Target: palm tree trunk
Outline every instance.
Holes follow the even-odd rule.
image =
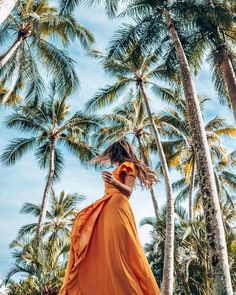
[[[163,275],[162,290],[163,294],[167,295],[173,294],[173,287],[174,277],[173,279],[174,271],[174,199],[170,180],[169,171],[167,163],[163,149],[158,131],[154,122],[148,101],[147,97],[142,84],[140,86],[142,97],[143,97],[147,112],[151,125],[154,135],[155,142],[160,159],[162,169],[164,177],[167,196],[167,205],[166,228],[165,249],[164,262]]]
[[[18,0],[0,0],[0,25],[4,22],[7,17],[8,17],[15,6]]]
[[[158,205],[153,188],[150,188],[150,193],[153,205],[155,215],[157,220],[159,219],[159,212]],[[143,160],[145,164],[145,165],[149,167],[151,165],[149,165],[147,157],[146,157],[143,145],[141,141],[140,135],[136,135],[137,141],[138,139],[139,146]]]
[[[36,232],[36,237],[38,241],[41,239],[42,234],[46,216],[48,202],[48,198],[49,192],[51,188],[53,176],[54,176],[55,166],[55,139],[52,137],[50,140],[50,159],[49,172],[46,184],[44,191],[42,205]]]
[[[189,221],[192,221],[193,219],[193,195],[194,191],[195,177],[195,158],[193,155],[192,165],[192,169],[190,179],[189,196]]]
[[[225,294],[229,295],[233,294],[228,262],[228,258],[223,225],[213,170],[210,153],[201,112],[194,83],[188,62],[177,32],[172,22],[171,16],[168,10],[164,9],[163,13],[175,47],[177,58],[179,62],[182,76],[183,85],[189,118],[190,126],[192,134],[194,149],[198,166],[197,167],[204,211],[206,229],[211,260],[214,294],[219,295]],[[165,290],[163,294],[167,295],[173,294]]]
[[[215,35],[217,42],[217,48],[214,48],[214,51],[215,59],[223,75],[223,78],[226,85],[231,103],[232,108],[235,120],[236,122],[236,77],[234,69],[232,65],[231,59],[230,56],[231,55],[227,48],[227,46],[224,40],[221,36],[220,32],[219,27],[215,26]],[[213,1],[209,0],[209,5],[214,9],[215,9],[215,5]]]
[[[14,43],[7,52],[0,60],[0,69],[6,64],[16,51],[20,45],[21,45],[25,38],[24,37],[19,35],[15,42]]]
[[[224,80],[227,87],[234,115],[235,121],[236,119],[236,77],[229,54],[227,50],[223,44],[221,47],[222,54],[222,59],[219,65],[221,70],[223,74]]]
[[[152,187],[150,190],[150,193],[153,205],[155,215],[157,220],[159,219],[159,211],[158,204],[156,198],[155,193]]]

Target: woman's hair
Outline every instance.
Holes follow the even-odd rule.
[[[124,140],[120,140],[113,143],[107,148],[106,147],[105,151],[90,161],[93,163],[99,163],[103,164],[108,161],[112,164],[120,164],[126,161],[133,162],[135,165],[138,171],[138,175],[137,176],[140,181],[142,187],[147,187],[145,188],[150,189],[157,181],[157,179],[155,175],[155,172],[153,171],[147,166],[138,159],[135,153],[135,150],[133,145]]]

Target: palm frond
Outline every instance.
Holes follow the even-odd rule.
[[[40,214],[41,207],[35,204],[31,203],[24,203],[24,204],[21,209],[20,212],[20,213],[27,214],[31,214],[35,216],[36,217],[38,217]]]
[[[106,106],[112,103],[118,98],[120,94],[122,94],[124,90],[128,87],[130,80],[129,78],[125,78],[112,85],[109,85],[104,88],[101,88],[94,97],[86,102],[85,106],[86,110],[95,111],[97,108],[101,108]]]
[[[27,81],[26,93],[24,97],[26,101],[26,102],[31,101],[37,101],[41,99],[43,94],[45,93],[45,88],[43,80],[38,68],[37,64],[35,60],[31,54],[27,54],[27,62],[25,70],[25,73]]]
[[[15,164],[15,162],[21,158],[26,152],[34,147],[37,143],[37,138],[33,137],[31,138],[19,138],[13,139],[10,143],[5,149],[2,155],[1,156],[1,161],[4,166],[9,166]]]
[[[79,4],[80,0],[60,0],[60,9],[62,14],[65,15],[69,14],[74,11],[74,10],[78,4]]]
[[[141,226],[146,225],[150,225],[154,227],[156,226],[157,222],[156,218],[154,217],[146,217],[142,219],[139,224]]]
[[[63,96],[67,96],[77,89],[79,85],[79,80],[75,68],[75,63],[64,50],[61,50],[52,44],[40,38],[38,45],[38,51],[47,67],[48,70],[53,74],[57,73],[55,77],[58,92]]]
[[[189,185],[186,185],[184,189],[182,189],[182,191],[176,196],[175,200],[175,204],[179,204],[186,200],[188,198],[189,194]]]
[[[37,223],[30,223],[32,224],[28,224],[23,226],[18,230],[18,234],[17,235],[19,236],[17,236],[19,239],[24,237],[27,236],[31,235],[36,232],[37,227]]]
[[[76,137],[72,136],[67,136],[66,138],[62,140],[63,145],[73,154],[78,157],[79,161],[84,165],[87,166],[89,161],[97,155],[97,153],[96,148],[83,141],[77,139]]]

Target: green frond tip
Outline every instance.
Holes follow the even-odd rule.
[[[98,108],[102,108],[111,104],[121,95],[128,85],[130,81],[130,78],[124,78],[114,84],[106,86],[107,87],[102,88],[97,92],[93,98],[86,102],[85,107],[86,111],[94,111]]]
[[[34,146],[35,146],[36,142],[36,138],[16,138],[15,140],[14,138],[6,148],[1,156],[0,160],[1,160],[3,166],[9,166],[15,164],[16,161],[20,159],[23,155],[25,153]]]
[[[67,15],[74,11],[74,10],[81,1],[82,0],[61,0],[60,3],[60,10],[61,14],[66,15]]]
[[[55,80],[57,87],[58,93],[62,96],[68,96],[79,87],[79,80],[78,76],[76,72],[76,65],[73,59],[68,55],[66,51],[59,49],[52,44],[42,39],[39,41],[38,51],[41,56],[47,68],[52,74],[57,73]]]
[[[27,214],[31,214],[37,217],[40,215],[40,206],[37,205],[32,203],[24,203],[20,211],[20,213]]]
[[[157,221],[155,217],[146,217],[142,219],[139,224],[141,226],[146,225],[150,225],[154,227],[156,225]]]
[[[88,29],[81,25],[79,25],[77,29],[77,36],[81,43],[81,44],[84,48],[84,49],[88,50],[94,42],[94,37],[93,35]]]

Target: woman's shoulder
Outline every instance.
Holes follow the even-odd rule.
[[[135,163],[131,161],[125,161],[121,163],[120,166],[125,165],[130,166],[134,166],[135,168]]]
[[[130,161],[124,161],[124,162],[120,164],[119,169],[121,171],[123,171],[130,175],[135,175],[135,177],[138,173],[138,169],[135,164],[134,162]]]

